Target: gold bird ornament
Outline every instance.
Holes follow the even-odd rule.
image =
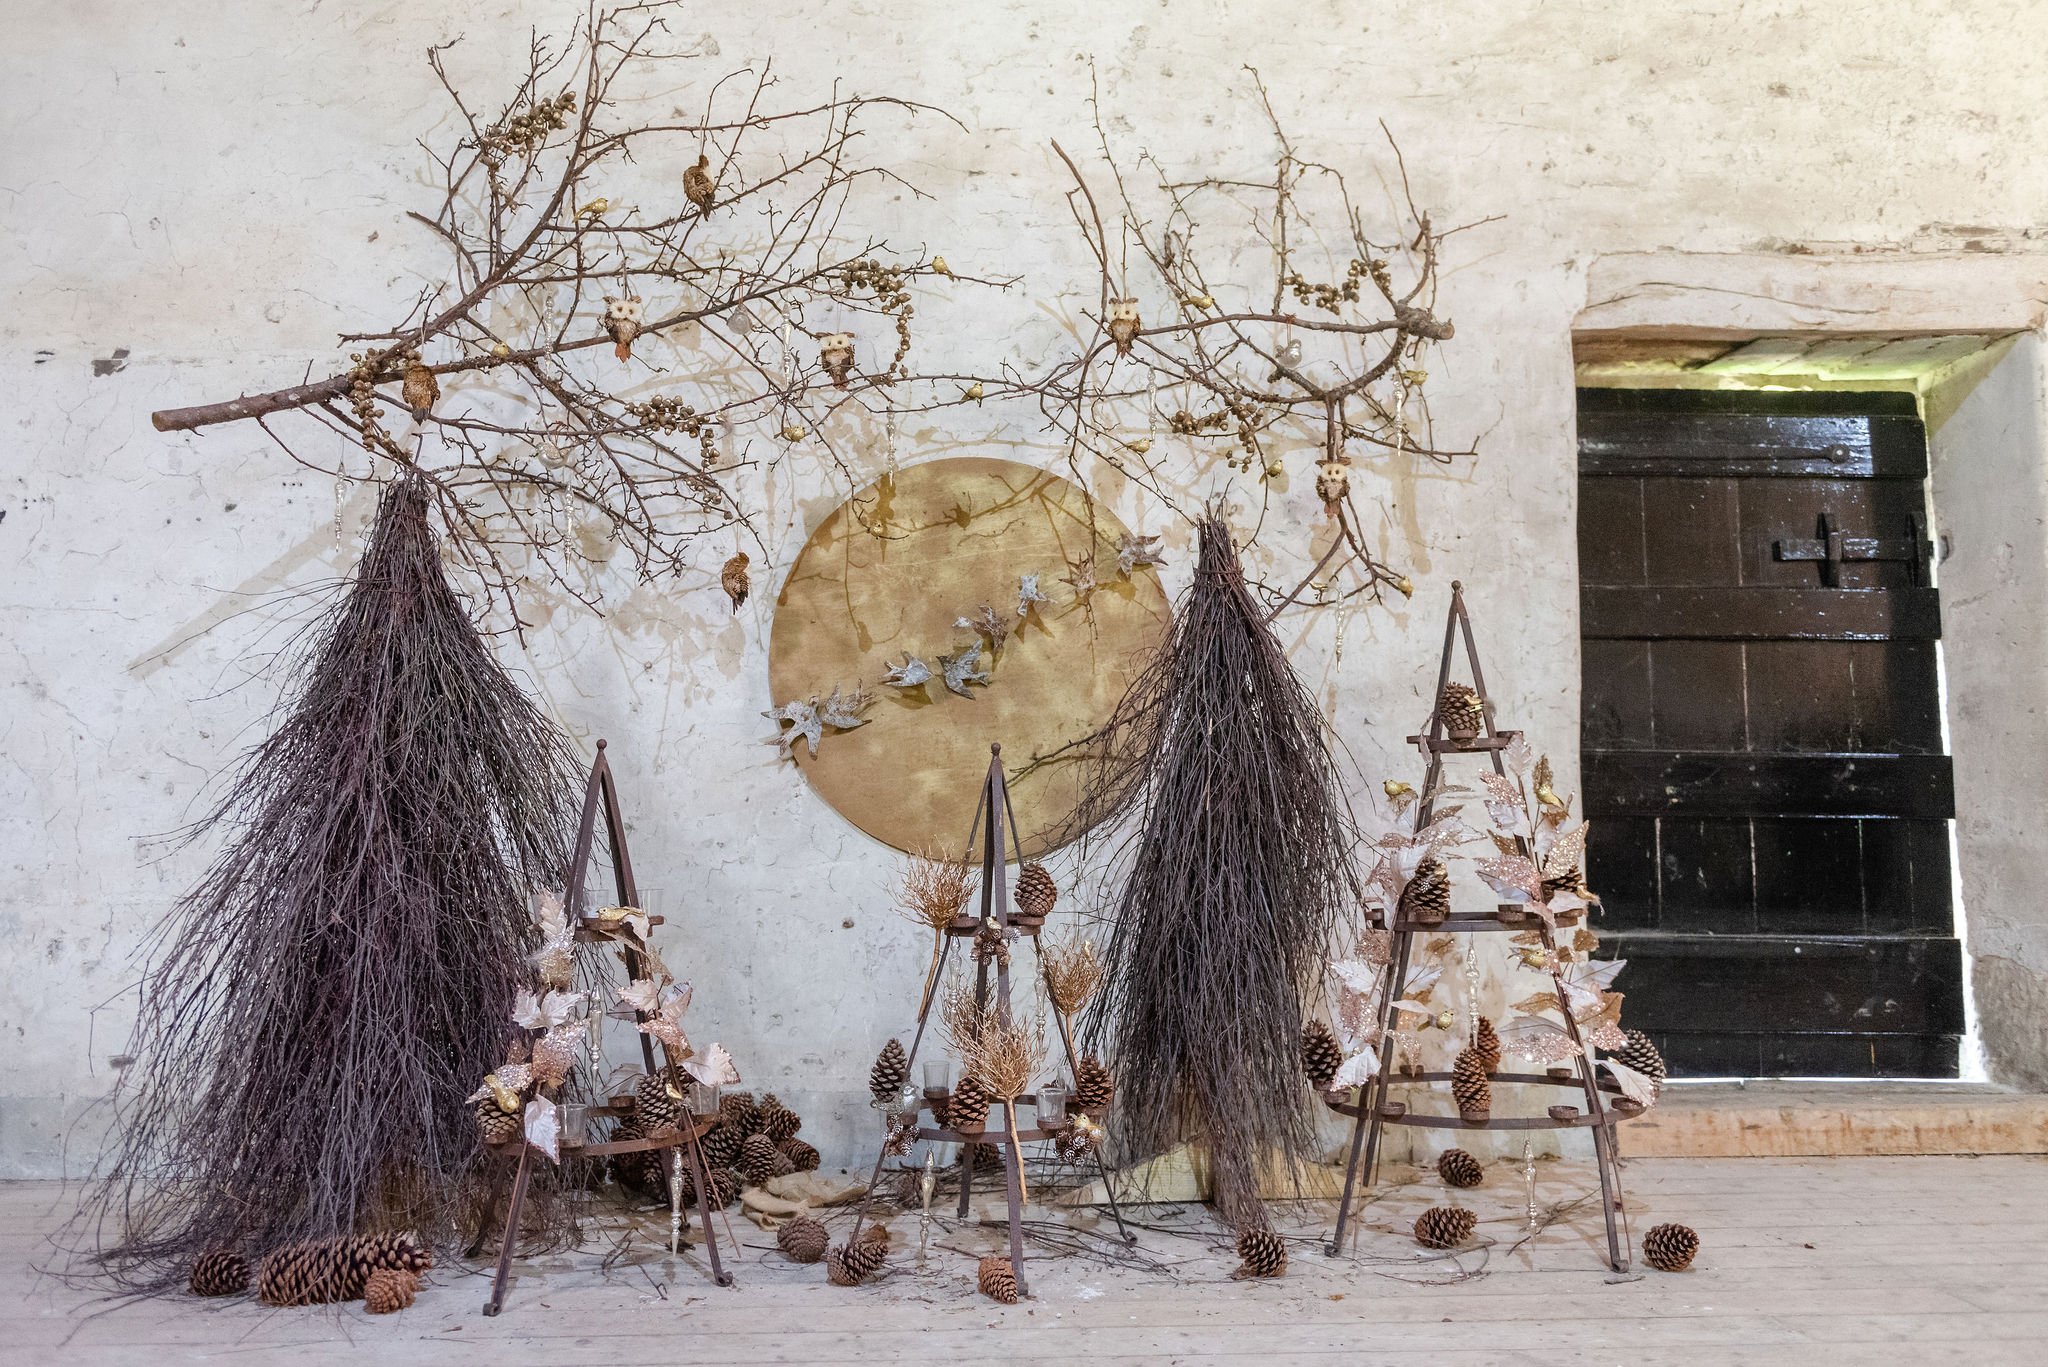
[[[615,344],[615,354],[618,360],[630,359],[633,340],[641,333],[643,320],[643,302],[639,296],[630,294],[620,297],[605,297],[606,311],[603,327]]]
[[[1138,302],[1135,298],[1117,298],[1110,301],[1106,327],[1118,355],[1129,355],[1135,338],[1142,325]]]
[[[845,332],[823,334],[820,340],[820,364],[838,389],[846,389],[854,366],[855,358],[855,340],[853,334]]]
[[[736,553],[725,562],[720,577],[721,586],[731,599],[735,615],[749,595],[750,581],[748,571],[749,557],[744,551]]]
[[[416,422],[425,422],[440,395],[440,389],[434,372],[415,357],[408,364],[403,375],[402,396]]]
[[[696,163],[685,170],[683,180],[685,194],[701,215],[707,215],[716,205],[716,181],[710,173],[708,154],[700,154]]]

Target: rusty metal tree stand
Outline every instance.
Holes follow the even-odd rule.
[[[1038,939],[1042,918],[1012,914],[1007,881],[1005,848],[1020,867],[1025,863],[1018,840],[998,743],[991,745],[991,758],[961,861],[970,861],[980,843],[979,914],[962,913],[948,926],[937,964],[931,970],[904,1068],[911,1077],[953,945],[974,938],[985,922],[992,920],[1007,934],[1012,931],[1032,942],[1035,962],[1043,963]],[[961,1144],[959,1218],[969,1215],[978,1144],[997,1145],[1002,1152],[1010,1259],[1020,1296],[1028,1296],[1023,1249],[1023,1143],[1057,1138],[1059,1130],[1015,1123],[971,1133],[939,1124],[939,1109],[946,1097],[923,1092],[914,1104],[920,1117],[929,1110],[931,1124],[920,1124],[914,1133],[919,1140]],[[997,958],[992,979],[989,961],[978,962],[975,988],[977,1008],[986,1009],[992,997],[1004,1025],[1011,1024],[1010,970],[1006,959]],[[1078,1078],[1079,1063],[1068,1018],[1048,1000],[1047,1008],[1055,1020],[1071,1079]],[[1093,1155],[1113,1217],[1127,1246],[1137,1238],[1125,1225],[1100,1148]],[[856,1241],[866,1221],[888,1152],[886,1146],[876,1161],[849,1242]],[[1001,1104],[1036,1106],[1035,1098],[1027,1095]]]
[[[1415,1114],[1389,1096],[1396,1050],[1394,1005],[1406,980],[1415,935],[1537,931],[1548,951],[1557,999],[1568,1002],[1552,926],[1517,905],[1503,903],[1487,914],[1452,914],[1438,922],[1409,921],[1397,907],[1392,916],[1391,976],[1381,1004],[1379,1072],[1361,1088],[1358,1102],[1344,1100],[1340,1092],[1323,1095],[1329,1109],[1354,1118],[1343,1192],[1327,1254],[1337,1256],[1343,1248],[1353,1201],[1361,1181],[1369,1188],[1374,1183],[1384,1126],[1399,1125],[1471,1131],[1590,1129],[1595,1147],[1610,1267],[1627,1272],[1630,1258],[1614,1124],[1642,1113],[1644,1108],[1620,1093],[1617,1084],[1599,1079],[1572,1011],[1562,1010],[1565,1028],[1579,1048],[1575,1067],[1553,1067],[1542,1073],[1492,1073],[1491,1082],[1570,1089],[1579,1093],[1583,1105],[1551,1105],[1546,1115],[1467,1119],[1460,1115]],[[1454,580],[1435,697],[1440,699],[1449,681],[1455,651],[1461,640],[1484,717],[1482,730],[1470,736],[1448,735],[1439,710],[1433,711],[1426,734],[1406,738],[1422,752],[1427,766],[1413,828],[1420,833],[1431,822],[1446,755],[1485,755],[1498,775],[1507,776],[1501,754],[1521,733],[1497,730],[1460,585]],[[1452,1079],[1450,1072],[1407,1073],[1404,1080],[1444,1083]],[[1559,912],[1558,929],[1579,925],[1584,911]],[[1515,837],[1520,855],[1534,859],[1526,838]]]
[[[575,927],[576,945],[619,943],[630,977],[643,977],[643,962],[632,933],[620,921],[584,915],[585,881],[593,852],[597,819],[602,815],[608,838],[618,907],[638,908],[638,892],[627,847],[623,817],[604,741],[600,739],[590,772],[565,895],[565,913]],[[694,1172],[694,1188],[713,1280],[719,1286],[730,1286],[733,1278],[721,1266],[709,1195],[711,1184],[701,1141],[719,1118],[715,1109],[708,1114],[689,1114],[671,1133],[599,1143],[583,1142],[580,1135],[564,1135],[563,1154],[595,1159],[633,1153],[684,1153]],[[521,1138],[490,1296],[483,1309],[486,1316],[496,1316],[504,1305],[535,1148]],[[691,1096],[690,1080],[664,1042],[662,1064],[657,1068],[653,1036],[642,1032],[639,1038],[646,1075],[660,1076],[678,1097]],[[631,1113],[632,1096],[611,1097],[603,1104],[586,1107],[586,1120],[617,1119]],[[593,1011],[592,1030],[600,1030],[610,1012]],[[662,924],[662,917],[648,916],[649,926]],[[669,1166],[669,1182],[675,1182],[676,1167]],[[648,1020],[647,1014],[635,1011],[635,1020]]]

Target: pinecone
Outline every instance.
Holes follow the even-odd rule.
[[[700,1141],[706,1165],[715,1168],[730,1167],[737,1159],[747,1136],[734,1126],[721,1121],[710,1128]]]
[[[1342,1050],[1332,1031],[1321,1021],[1312,1019],[1303,1026],[1300,1039],[1303,1067],[1309,1083],[1317,1091],[1327,1091],[1342,1062]]]
[[[962,1078],[955,1086],[947,1103],[947,1127],[963,1134],[977,1134],[985,1130],[991,1098],[984,1085],[970,1075]]]
[[[370,1273],[366,1281],[364,1293],[365,1309],[369,1314],[389,1314],[413,1306],[421,1280],[416,1273],[393,1269],[379,1269]]]
[[[1498,1072],[1502,1058],[1501,1040],[1491,1019],[1481,1015],[1475,1031],[1472,1048],[1488,1075]]]
[[[1490,1113],[1491,1089],[1487,1071],[1475,1049],[1467,1048],[1459,1053],[1454,1062],[1451,1079],[1451,1093],[1462,1116],[1483,1117]]]
[[[783,1156],[773,1140],[765,1134],[750,1135],[743,1143],[735,1167],[749,1186],[761,1186],[776,1173],[777,1164],[788,1165],[788,1159]]]
[[[978,1142],[963,1146],[962,1158],[971,1155],[975,1169],[984,1172],[993,1169],[1002,1169],[1006,1166],[1003,1147],[993,1144]]]
[[[1286,1272],[1288,1259],[1285,1241],[1268,1227],[1252,1226],[1241,1230],[1236,1239],[1236,1249],[1242,1265],[1232,1274],[1236,1279],[1281,1277]]]
[[[476,1103],[474,1111],[482,1143],[493,1146],[511,1143],[523,1135],[523,1120],[518,1114],[502,1110],[494,1098],[486,1096]]]
[[[711,1204],[715,1209],[722,1209],[732,1204],[742,1190],[742,1182],[739,1174],[733,1168],[721,1167],[709,1172]]]
[[[1691,1265],[1698,1251],[1700,1240],[1696,1232],[1683,1224],[1669,1223],[1653,1227],[1644,1235],[1643,1248],[1646,1261],[1655,1269],[1668,1272],[1682,1271]]]
[[[1651,1078],[1659,1092],[1667,1074],[1666,1065],[1659,1051],[1643,1032],[1631,1029],[1625,1032],[1627,1041],[1622,1048],[1610,1052],[1608,1056],[1613,1061]]]
[[[1483,1183],[1485,1175],[1484,1166],[1472,1155],[1461,1148],[1452,1148],[1441,1154],[1437,1162],[1437,1170],[1441,1179],[1451,1187],[1465,1189],[1476,1187]]]
[[[193,1294],[203,1296],[228,1296],[246,1291],[250,1283],[250,1271],[247,1259],[237,1252],[226,1249],[214,1249],[203,1253],[194,1261],[189,1278],[189,1288]]]
[[[871,1097],[876,1104],[884,1104],[893,1100],[908,1078],[908,1058],[902,1045],[892,1037],[882,1048],[871,1070],[870,1079]]]
[[[815,1263],[823,1257],[829,1245],[829,1237],[824,1226],[816,1220],[806,1216],[797,1216],[782,1226],[777,1233],[777,1243],[782,1252],[794,1262],[805,1264]]]
[[[1418,1243],[1427,1248],[1436,1249],[1454,1248],[1469,1239],[1476,1228],[1477,1218],[1473,1211],[1459,1207],[1435,1206],[1426,1211],[1414,1222],[1413,1233]]]
[[[724,1123],[735,1131],[742,1140],[759,1132],[761,1128],[761,1112],[752,1093],[732,1093],[722,1097],[720,1103],[720,1113]]]
[[[1055,1153],[1060,1162],[1081,1163],[1093,1154],[1096,1144],[1094,1135],[1077,1125],[1069,1124],[1060,1131],[1055,1138]]]
[[[787,1106],[773,1093],[765,1095],[760,1103],[761,1133],[778,1142],[792,1138],[800,1131],[802,1124],[801,1117]]]
[[[1591,901],[1579,865],[1572,865],[1560,874],[1542,877],[1541,888],[1546,903],[1552,896],[1562,892],[1574,893],[1584,900]]]
[[[1092,1115],[1100,1114],[1110,1105],[1114,1095],[1114,1080],[1109,1071],[1094,1054],[1083,1055],[1077,1066],[1073,1096],[1077,1108]]]
[[[886,1260],[888,1251],[886,1240],[879,1242],[864,1238],[854,1242],[834,1246],[825,1256],[829,1282],[843,1286],[856,1286],[880,1269]]]
[[[982,1257],[978,1264],[978,1285],[981,1293],[1000,1303],[1015,1304],[1020,1300],[1014,1269],[1008,1257],[993,1254]]]
[[[1418,924],[1438,924],[1450,914],[1451,902],[1448,871],[1441,860],[1432,855],[1421,860],[1399,898],[1398,911],[1402,918]]]
[[[684,1113],[684,1104],[669,1094],[667,1080],[657,1076],[643,1076],[635,1086],[635,1101],[632,1116],[635,1125],[643,1136],[651,1136],[665,1129],[680,1126]]]
[[[779,1141],[778,1148],[791,1163],[792,1171],[801,1172],[818,1170],[821,1162],[821,1155],[817,1149],[804,1140],[796,1138],[787,1138]]]
[[[1477,734],[1484,728],[1485,718],[1483,706],[1476,692],[1465,684],[1454,682],[1446,685],[1440,694],[1437,712],[1447,731],[1453,738],[1468,738]]]
[[[1057,886],[1051,875],[1041,864],[1034,862],[1023,865],[1019,873],[1014,895],[1017,908],[1027,918],[1041,922],[1054,908],[1058,894]]]
[[[383,1269],[419,1272],[432,1267],[431,1252],[418,1246],[410,1233],[343,1237],[299,1243],[274,1250],[263,1259],[258,1278],[259,1298],[270,1305],[299,1305],[352,1300],[361,1297],[370,1272]]]

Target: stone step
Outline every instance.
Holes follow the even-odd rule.
[[[2048,1095],[2021,1092],[1988,1084],[1891,1082],[1813,1083],[1771,1081],[1668,1086],[1652,1112],[1622,1127],[1622,1153],[1632,1157],[1784,1157],[2048,1153]]]

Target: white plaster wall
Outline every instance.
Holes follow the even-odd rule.
[[[1244,94],[1243,64],[1258,65],[1300,146],[1368,177],[1383,117],[1403,144],[1419,201],[1446,221],[1505,216],[1456,240],[1442,299],[1459,337],[1430,367],[1437,419],[1484,444],[1476,467],[1377,472],[1420,588],[1413,605],[1354,621],[1335,670],[1327,624],[1305,633],[1302,666],[1323,682],[1366,789],[1408,768],[1398,740],[1421,714],[1448,579],[1465,579],[1489,645],[1501,707],[1568,764],[1577,746],[1571,328],[1590,301],[1597,325],[1657,324],[1686,309],[1790,315],[1795,326],[1888,326],[1972,301],[2033,321],[2048,193],[2040,80],[2048,10],[1970,0],[1329,3],[758,3],[697,9],[687,23],[716,46],[704,75],[773,57],[793,97],[844,83],[949,107],[969,131],[926,120],[884,149],[936,198],[883,204],[873,229],[945,252],[956,268],[1023,274],[1023,287],[970,313],[923,310],[926,354],[957,353],[961,369],[1048,355],[1060,339],[1050,314],[1093,293],[1091,269],[1067,227],[1048,139],[1086,145],[1090,57],[1119,142],[1223,173],[1257,169],[1270,151]],[[266,660],[308,587],[345,567],[330,484],[305,480],[252,430],[163,438],[148,425],[151,409],[279,385],[335,365],[334,334],[391,316],[434,260],[401,216],[423,184],[417,138],[445,117],[421,52],[457,34],[464,78],[512,77],[530,27],[559,28],[581,4],[472,0],[419,4],[8,0],[0,54],[4,443],[0,456],[0,1079],[0,1176],[76,1171],[90,1152],[128,1020],[120,999],[141,939],[211,852],[152,841],[204,810],[209,781],[251,742],[275,693]],[[697,1009],[764,1084],[792,1098],[835,1160],[852,1158],[866,1065],[880,1036],[902,1026],[924,951],[886,909],[890,858],[817,802],[763,741],[768,584],[733,625],[703,584],[623,600],[607,621],[559,615],[516,662],[578,738],[614,737],[645,881],[691,887],[669,943],[701,983]],[[1863,292],[1814,310],[1759,280],[1832,280],[1806,250],[1848,255]],[[766,525],[788,553],[833,498],[822,488],[780,492]],[[1033,434],[1029,414],[986,413],[1009,440]]]

